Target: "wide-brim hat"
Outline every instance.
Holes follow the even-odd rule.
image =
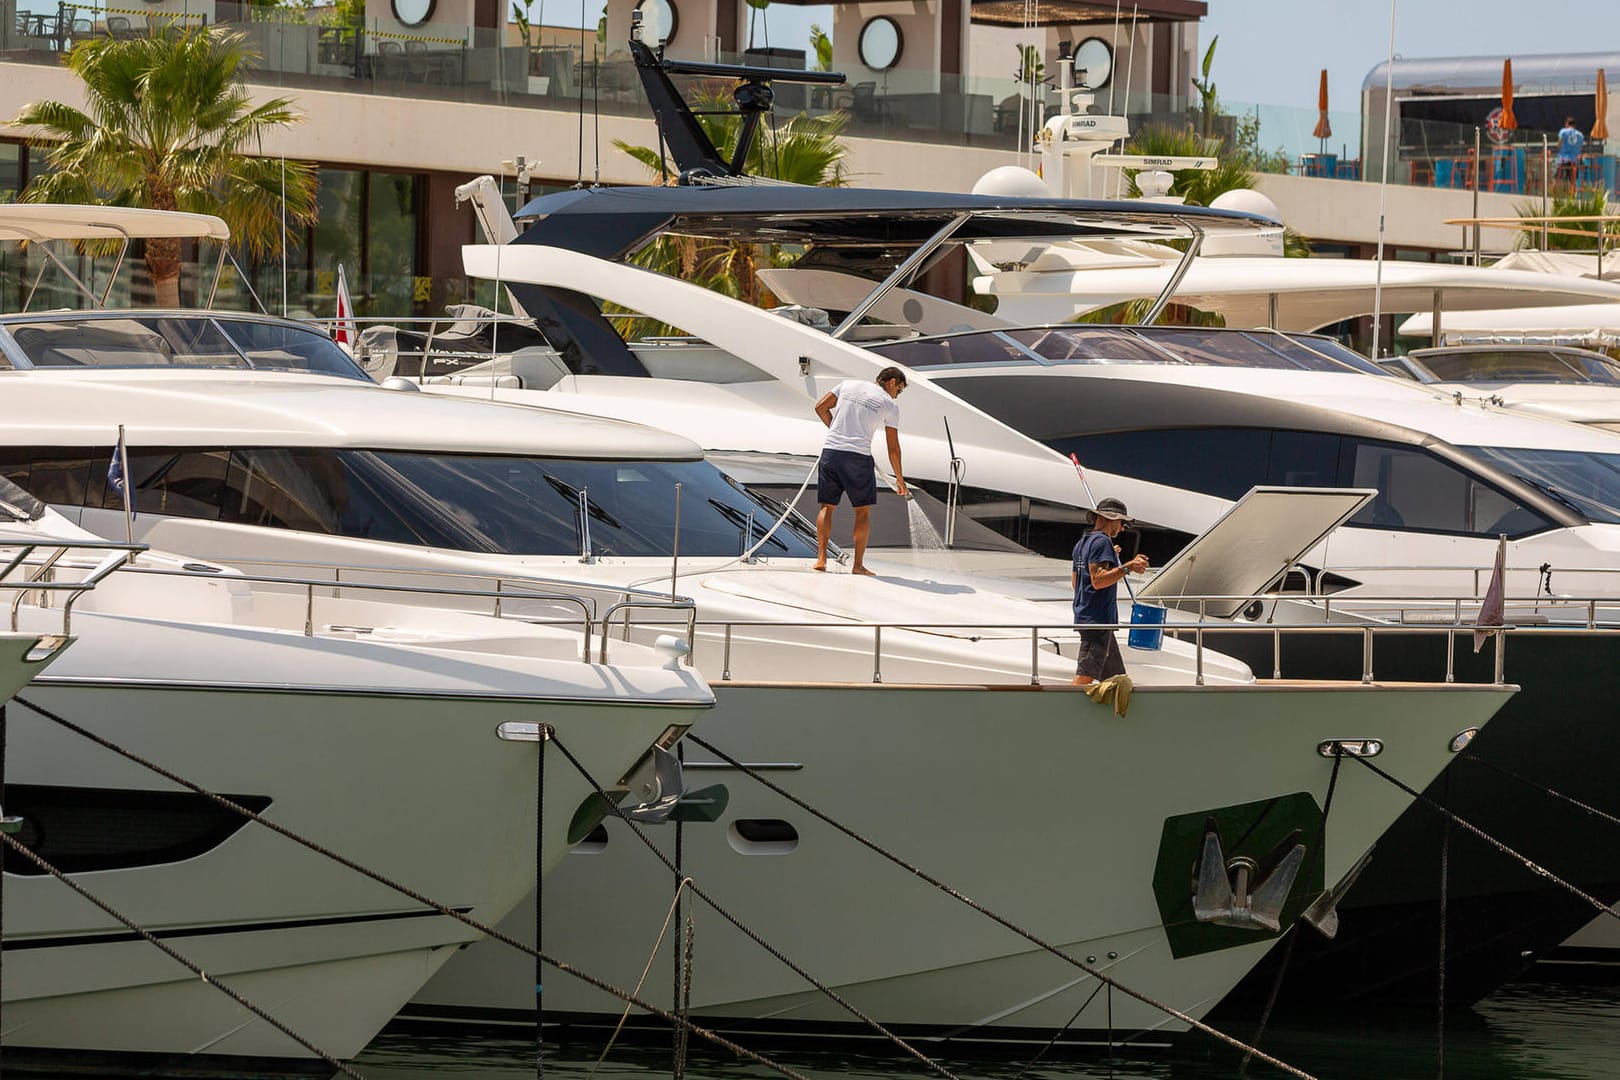
[[[1096,516],[1113,520],[1129,521],[1130,519],[1128,511],[1124,503],[1116,498],[1109,497],[1099,501],[1094,511]]]

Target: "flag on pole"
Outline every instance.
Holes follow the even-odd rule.
[[[132,542],[134,512],[131,486],[129,482],[129,471],[125,427],[119,424],[117,442],[112,453],[107,472],[107,483],[109,488],[120,496],[126,522],[126,539]]]
[[[1474,633],[1474,653],[1478,653],[1493,632],[1504,625],[1504,592],[1506,537],[1501,535],[1493,571],[1478,616]]]
[[[336,311],[331,334],[334,341],[352,353],[358,342],[357,328],[354,319],[354,311],[347,284],[343,265],[339,263],[337,272]]]

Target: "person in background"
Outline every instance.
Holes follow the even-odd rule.
[[[885,428],[888,455],[900,496],[910,497],[903,477],[898,433],[899,411],[897,400],[906,387],[906,376],[900,368],[891,366],[880,371],[874,382],[845,379],[815,403],[815,411],[829,430],[819,462],[817,534],[818,556],[813,568],[824,572],[834,509],[846,492],[856,515],[853,530],[854,554],[851,574],[872,575],[864,566],[864,555],[870,531],[870,511],[878,496],[871,443],[879,427]]]
[[[1566,117],[1563,128],[1558,133],[1559,143],[1555,176],[1555,183],[1567,177],[1571,191],[1576,187],[1578,166],[1586,138],[1581,131],[1575,127],[1574,117]]]
[[[1075,685],[1082,686],[1126,673],[1114,629],[1087,629],[1087,626],[1107,625],[1119,622],[1117,595],[1118,582],[1129,572],[1142,573],[1148,568],[1148,558],[1140,553],[1122,565],[1115,539],[1129,519],[1125,503],[1112,497],[1099,500],[1094,513],[1093,529],[1085,534],[1074,548],[1072,582],[1074,591],[1073,615],[1081,640]]]

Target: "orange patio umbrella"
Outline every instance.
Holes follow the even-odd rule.
[[[1510,58],[1504,60],[1501,100],[1501,115],[1499,121],[1500,130],[1509,131],[1516,130],[1518,126],[1513,109],[1513,84],[1511,62]]]
[[[1328,71],[1322,68],[1320,78],[1318,104],[1319,118],[1312,134],[1320,140],[1324,140],[1332,135],[1328,112]],[[1600,87],[1601,85],[1601,71],[1600,73]]]
[[[1605,71],[1599,68],[1597,74],[1595,98],[1596,108],[1595,118],[1590,135],[1593,140],[1606,140],[1609,136],[1606,118],[1608,107],[1608,95]]]

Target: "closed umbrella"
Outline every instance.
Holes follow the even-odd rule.
[[[1507,131],[1517,130],[1518,125],[1513,109],[1513,84],[1511,62],[1510,58],[1504,60],[1501,100],[1501,115],[1499,121],[1500,130]]]
[[[1322,69],[1320,77],[1318,105],[1319,113],[1319,118],[1312,134],[1320,140],[1324,140],[1332,135],[1328,112],[1328,73],[1326,69]]]
[[[1605,71],[1599,68],[1597,75],[1595,98],[1596,110],[1595,118],[1591,131],[1591,139],[1596,140],[1606,140],[1609,136],[1606,119],[1608,108],[1608,95]]]

